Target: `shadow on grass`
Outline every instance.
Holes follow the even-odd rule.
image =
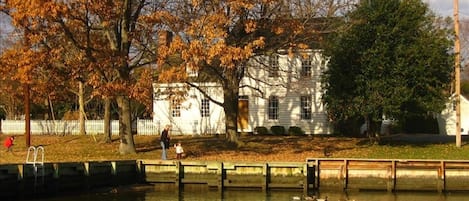
[[[433,134],[395,134],[397,135],[386,136],[380,139],[379,145],[385,145],[397,147],[398,146],[404,146],[425,147],[430,145],[443,144],[450,144],[456,142],[456,137],[452,136]],[[469,136],[461,136],[462,144],[467,144],[468,140],[469,140]]]
[[[233,150],[237,150],[235,145],[229,143],[226,139],[222,137],[212,136],[198,136],[194,137],[190,136],[173,136],[171,139],[169,148],[171,149],[174,144],[180,142],[184,148],[185,151],[191,151],[193,154],[200,153],[212,150],[218,150],[222,151]],[[161,149],[160,140],[158,135],[150,141],[141,142],[136,145],[137,152],[151,152],[156,150]]]
[[[141,152],[145,153],[146,152],[150,152],[154,151],[158,149],[161,149],[160,142],[159,138],[154,138],[156,139],[152,139],[152,140],[139,143],[136,143],[135,145],[137,153],[141,153]]]
[[[347,150],[356,148],[353,142],[357,139],[323,136],[284,136],[262,135],[249,135],[247,136],[240,136],[238,144],[229,142],[223,137],[214,137],[182,140],[183,144],[189,144],[193,147],[197,147],[199,150],[191,150],[197,155],[209,151],[233,151],[241,153],[244,152],[250,152],[262,155],[268,155],[275,154],[279,152],[291,152],[295,153],[312,152],[324,153],[325,156],[330,156],[330,153],[338,151]]]
[[[69,143],[76,140],[80,140],[80,136],[77,136],[66,140],[60,141],[61,140],[54,142],[48,143],[38,144],[40,145],[35,145],[36,147],[40,146],[44,147],[53,145],[58,144],[64,144]]]
[[[324,157],[335,157],[337,152],[345,153],[350,150],[351,151],[370,148],[374,146],[383,146],[402,147],[406,146],[421,147],[425,147],[437,144],[450,144],[455,142],[455,136],[444,136],[424,134],[414,135],[397,134],[389,136],[383,136],[378,144],[371,143],[369,139],[365,137],[332,136],[326,135],[304,136],[284,136],[262,135],[244,135],[238,136],[239,143],[229,142],[224,135],[190,136],[172,136],[170,150],[176,142],[181,142],[187,155],[191,157],[197,157],[221,152],[245,154],[251,153],[261,155],[270,155],[279,153],[286,153],[301,154]],[[156,136],[140,142],[136,144],[137,152],[141,153],[158,152],[161,148],[159,138],[160,137]],[[469,136],[463,136],[463,144],[467,144]]]
[[[143,153],[147,152],[151,152],[157,150],[157,149],[161,149],[161,147],[157,146],[145,146],[141,147],[136,147],[137,154],[138,153],[144,152]]]

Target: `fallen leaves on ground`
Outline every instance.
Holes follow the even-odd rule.
[[[423,145],[407,144],[391,144],[371,145],[366,138],[357,138],[330,136],[273,136],[243,135],[239,137],[238,145],[228,142],[221,134],[211,136],[172,136],[171,143],[181,142],[185,151],[185,160],[190,160],[252,162],[304,162],[309,158],[322,158],[326,157],[343,158],[404,158],[408,157],[415,158],[469,159],[469,147],[465,146],[463,148],[457,149],[447,144],[427,144]],[[158,135],[148,136],[136,135],[134,138],[137,154],[120,155],[118,150],[120,141],[115,135],[111,143],[105,143],[102,135],[92,136],[68,135],[64,136],[52,135],[32,135],[31,140],[31,146],[44,146],[45,162],[99,161],[114,160],[161,159],[161,149]],[[13,153],[7,152],[3,148],[0,152],[0,163],[24,163],[28,152],[25,143],[25,136],[17,135]],[[171,147],[168,153],[168,159],[175,159],[175,149]],[[0,135],[2,142],[8,136]]]

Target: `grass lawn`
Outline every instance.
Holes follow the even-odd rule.
[[[455,137],[429,140],[435,136],[429,135],[421,135],[417,137],[405,135],[396,135],[383,138],[380,144],[372,145],[364,138],[356,138],[332,136],[240,136],[241,147],[235,147],[231,144],[226,142],[224,136],[172,136],[171,143],[181,142],[186,153],[185,160],[229,161],[250,162],[303,162],[308,158],[323,158],[325,149],[330,150],[333,158],[364,158],[387,159],[434,159],[457,160],[469,160],[469,146],[465,135],[463,139],[463,145],[460,149],[455,146]],[[119,141],[118,136],[113,136],[113,143],[104,143],[102,135],[92,136],[81,136],[31,135],[31,145],[35,146],[42,145],[45,151],[45,162],[90,161],[134,159],[161,159],[161,152],[159,141],[159,136],[134,136],[137,154],[122,155],[118,154]],[[27,152],[24,136],[17,134],[13,153],[5,152],[3,142],[7,135],[0,135],[2,146],[0,152],[0,164],[13,163],[25,163]],[[175,159],[175,150],[171,148],[168,154],[169,159]]]

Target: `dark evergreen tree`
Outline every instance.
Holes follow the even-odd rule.
[[[345,17],[344,30],[331,38],[330,46],[326,50],[326,55],[330,56],[329,67],[323,78],[324,90],[323,100],[327,107],[328,113],[332,121],[336,123],[336,127],[352,122],[366,122],[368,126],[367,130],[373,137],[377,132],[383,115],[399,120],[415,115],[428,115],[442,110],[448,100],[453,70],[452,31],[436,25],[436,18],[425,3],[420,0],[371,0],[361,2],[357,8]]]

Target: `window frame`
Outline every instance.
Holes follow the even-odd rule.
[[[301,64],[300,77],[304,78],[313,76],[312,75],[313,61],[313,60],[312,56],[308,56],[304,57],[302,55],[301,60]]]
[[[204,99],[201,99],[200,109],[201,117],[210,117],[210,100],[206,98],[202,98]]]
[[[181,101],[177,99],[171,99],[171,105],[170,103],[171,113],[171,117],[181,117]]]
[[[267,108],[267,115],[269,120],[278,120],[279,118],[279,100],[278,96],[276,96],[272,95],[274,96],[269,96]]]
[[[312,98],[313,97],[304,95],[305,96],[300,96],[300,119],[303,120],[311,120],[312,118]]]
[[[186,73],[188,77],[197,77],[198,75],[198,71],[192,68],[187,64],[186,65]]]
[[[279,77],[280,66],[279,65],[279,54],[273,54],[269,56],[269,71],[268,76],[271,77]]]

